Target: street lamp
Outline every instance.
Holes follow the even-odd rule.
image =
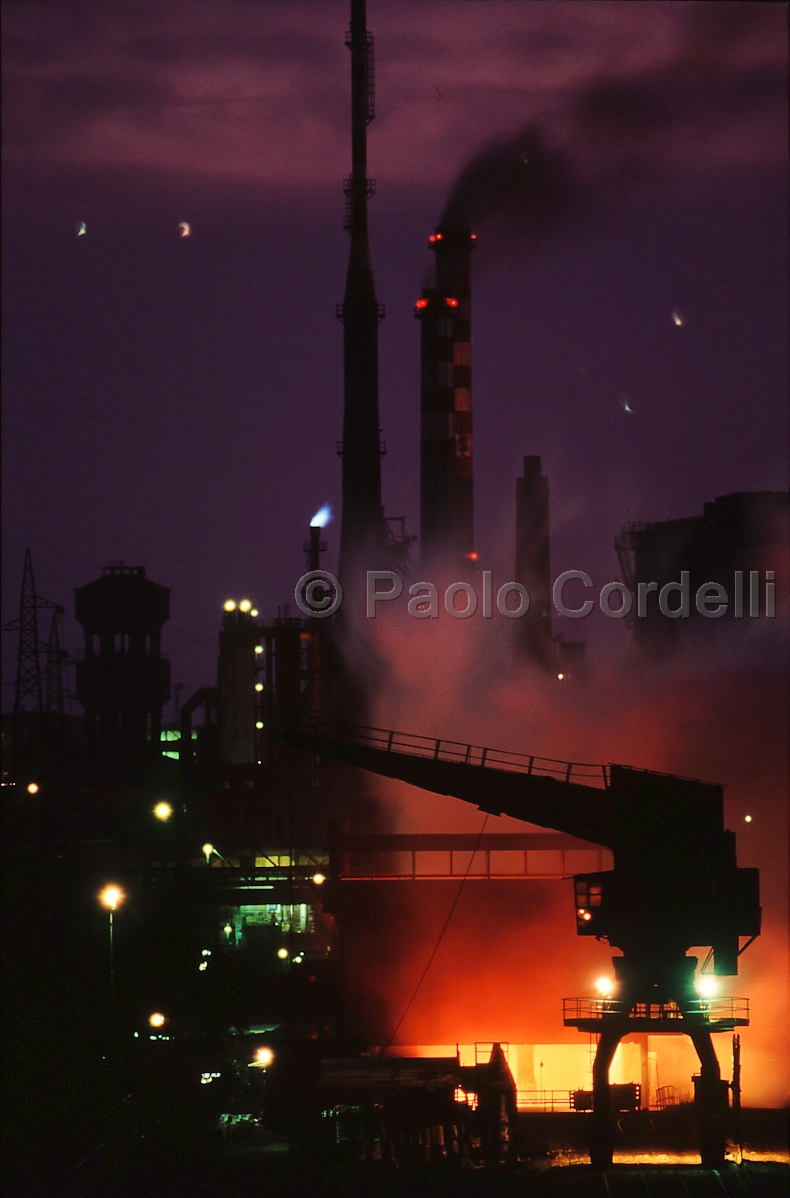
[[[111,1011],[114,1007],[114,945],[113,941],[114,921],[114,913],[118,906],[124,901],[126,896],[120,887],[114,884],[109,884],[100,892],[99,901],[109,910],[109,949],[110,977],[110,999]]]
[[[202,845],[202,851],[206,859],[207,865],[210,865],[211,859],[212,856],[216,856],[219,860],[227,863],[226,859],[212,843],[208,842]]]
[[[173,814],[173,808],[169,803],[163,800],[159,802],[154,806],[153,811],[154,816],[161,822],[165,822],[169,820]]]

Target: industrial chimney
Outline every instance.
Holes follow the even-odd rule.
[[[344,326],[344,406],[343,439],[337,449],[342,459],[342,515],[338,572],[345,588],[362,569],[379,567],[383,555],[384,523],[381,494],[381,446],[378,403],[378,325],[385,312],[377,302],[370,257],[366,203],[375,190],[375,181],[367,177],[366,130],[374,115],[373,39],[366,29],[365,0],[351,0],[351,26],[345,40],[351,52],[352,80],[352,175],[345,181],[346,207],[345,226],[352,237],[344,300],[336,311]]]
[[[523,460],[523,476],[516,479],[516,529],[515,580],[525,586],[530,596],[530,607],[525,616],[514,622],[514,648],[516,661],[535,663],[546,669],[553,665],[549,524],[549,481],[541,472],[541,456],[526,456]]]
[[[436,257],[435,288],[423,291],[414,311],[421,323],[421,531],[423,567],[437,563],[460,569],[474,561],[471,383],[471,255],[476,236],[466,228],[440,227],[428,238]]]

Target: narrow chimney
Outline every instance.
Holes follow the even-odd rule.
[[[523,459],[523,476],[516,479],[516,535],[515,580],[526,587],[530,596],[530,606],[526,615],[514,623],[514,650],[517,661],[535,663],[546,669],[552,665],[551,596],[549,524],[549,482],[541,471],[541,460],[539,456],[528,456]]]
[[[475,245],[475,235],[465,228],[441,227],[428,238],[436,257],[436,287],[423,292],[414,312],[421,322],[421,532],[423,566],[439,563],[460,569],[474,561],[472,423],[471,400],[471,252]]]
[[[351,24],[345,40],[351,52],[352,173],[343,186],[347,198],[345,226],[352,237],[344,300],[337,310],[344,327],[344,406],[343,439],[338,451],[342,458],[342,512],[339,571],[344,585],[361,569],[378,566],[383,553],[384,525],[381,492],[381,446],[378,403],[378,325],[384,310],[377,302],[369,251],[367,201],[375,189],[375,181],[367,178],[366,129],[374,114],[373,38],[366,29],[365,0],[351,0]]]

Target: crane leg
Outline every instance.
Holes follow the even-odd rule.
[[[695,1087],[694,1105],[699,1130],[701,1162],[704,1168],[721,1169],[725,1161],[726,1129],[728,1106],[728,1084],[721,1080],[719,1063],[713,1045],[711,1034],[706,1028],[688,1032],[700,1061],[700,1076]]]
[[[620,1030],[606,1029],[601,1033],[593,1066],[593,1107],[590,1149],[591,1165],[596,1168],[608,1168],[612,1163],[614,1145],[615,1125],[611,1108],[609,1081],[609,1071],[612,1060],[622,1035]]]

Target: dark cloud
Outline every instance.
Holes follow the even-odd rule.
[[[722,140],[746,122],[767,122],[778,135],[786,117],[787,81],[784,63],[756,61],[747,53],[749,36],[758,41],[766,26],[762,16],[739,11],[734,19],[711,17],[712,40],[707,44],[701,36],[704,24],[696,17],[691,32],[685,32],[672,56],[631,73],[618,68],[569,89],[551,116],[532,124],[512,138],[491,142],[473,156],[454,184],[441,222],[475,224],[495,216],[519,220],[523,236],[533,241],[586,208],[591,215],[619,202],[627,190],[651,180],[676,178],[689,168],[688,150],[693,146],[704,163],[703,139]]]
[[[543,133],[532,125],[510,139],[488,145],[468,165],[457,181],[440,220],[441,225],[476,226],[494,215],[521,217],[525,229],[536,237],[564,221],[578,205],[581,190],[564,157],[547,145]]]

